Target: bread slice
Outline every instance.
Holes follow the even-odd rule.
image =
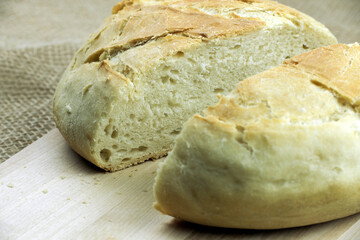
[[[240,82],[230,95],[222,97],[217,105],[208,108],[204,116],[195,115],[185,125],[177,140],[173,150],[159,168],[154,189],[156,200],[155,208],[164,213],[190,222],[219,227],[258,229],[270,229],[294,227],[323,222],[360,212],[360,48],[359,44],[347,45],[339,44],[321,48],[296,56],[277,67],[266,71]]]
[[[216,94],[227,93],[242,79],[279,64],[286,58],[317,47],[336,43],[334,36],[322,25],[304,14],[275,2],[263,0],[222,0],[150,1],[138,1],[123,1],[113,8],[113,13],[96,33],[92,35],[78,52],[59,83],[54,97],[54,117],[58,128],[68,142],[79,154],[103,169],[113,171],[153,158],[157,158],[166,154],[173,146],[174,139],[181,129],[182,124],[192,115],[217,101]]]

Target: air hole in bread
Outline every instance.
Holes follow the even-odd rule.
[[[317,159],[321,160],[325,160],[323,159],[327,157],[325,156],[323,156],[325,155],[321,152],[320,152],[316,154]]]
[[[123,162],[130,161],[132,159],[130,158],[126,158],[122,159]]]
[[[339,174],[340,173],[342,172],[342,169],[339,167],[335,166],[332,170]]]
[[[184,56],[184,52],[180,51],[178,51],[175,55],[175,57],[183,57]]]
[[[174,130],[169,134],[174,135],[178,135],[180,132],[180,130]]]
[[[117,149],[118,147],[119,146],[115,144],[113,145],[112,146],[113,149]]]
[[[169,78],[171,84],[175,85],[176,84],[176,80],[172,78]]]
[[[100,152],[100,156],[102,160],[106,162],[109,161],[110,158],[112,154],[110,150],[108,149],[102,149]]]
[[[238,49],[242,47],[241,45],[236,45],[232,47],[234,48],[232,49]]]
[[[166,65],[162,67],[163,71],[165,72],[169,70],[170,68],[170,66]]]
[[[109,134],[111,130],[111,126],[112,127],[110,124],[106,126],[104,130],[105,134],[108,135],[109,135]]]
[[[130,118],[133,119],[135,118],[135,115],[134,114],[130,114]]]
[[[169,83],[174,85],[176,84],[176,80],[172,78],[171,78],[168,76],[163,76],[161,77],[161,81],[164,85],[165,84]]]
[[[164,84],[168,82],[169,81],[169,77],[168,76],[165,76],[161,77],[161,82]]]
[[[224,92],[224,89],[222,88],[216,88],[212,91],[215,93],[220,93]]]
[[[116,138],[118,135],[118,131],[117,130],[113,130],[111,136],[112,138]]]
[[[165,76],[161,77],[161,81],[164,85],[165,84],[169,81],[169,77],[168,76]]]
[[[179,75],[179,71],[175,69],[171,69],[173,70],[170,70],[170,73],[174,75]]]
[[[240,132],[243,132],[244,131],[244,127],[240,126],[241,125],[236,125],[236,130]]]
[[[302,45],[303,49],[308,49],[310,48],[306,45],[304,44]]]
[[[131,151],[132,152],[140,151],[141,152],[145,151],[149,148],[145,146],[140,146],[137,148],[132,148]]]
[[[148,148],[145,146],[140,146],[139,149],[139,151],[146,151]]]
[[[191,58],[187,58],[188,62],[191,64],[195,64],[197,62],[195,60]]]

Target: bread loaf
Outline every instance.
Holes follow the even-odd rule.
[[[183,1],[161,0],[124,0],[114,7],[112,15],[106,19],[103,25],[96,33],[92,34],[82,48],[77,52],[58,85],[54,99],[54,117],[58,128],[73,149],[85,158],[103,169],[114,171],[153,158],[157,158],[166,154],[173,146],[174,139],[181,129],[182,124],[192,115],[217,101],[216,94],[227,94],[240,80],[277,65],[287,58],[317,47],[336,43],[334,36],[322,25],[306,15],[275,2],[263,0],[187,0]]]
[[[269,229],[293,227],[323,222],[360,212],[360,46],[356,44],[350,45],[339,44],[321,48],[296,56],[277,67],[258,74],[239,83],[230,95],[222,97],[217,104],[207,109],[204,116],[194,115],[186,124],[177,139],[174,149],[158,171],[154,190],[157,201],[154,208],[166,214],[195,223],[221,227],[259,229]]]

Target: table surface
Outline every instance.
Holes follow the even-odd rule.
[[[52,131],[5,162],[0,167],[0,239],[151,239],[255,239],[259,240],[300,239],[306,240],[325,239],[329,240],[336,239],[360,239],[360,214],[325,223],[303,227],[279,230],[263,231],[236,229],[226,229],[207,227],[175,220],[171,217],[159,213],[152,206],[154,199],[152,188],[156,169],[159,161],[149,161],[142,164],[113,173],[106,173],[87,162],[71,150],[57,130]]]

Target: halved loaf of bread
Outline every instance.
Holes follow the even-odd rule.
[[[221,98],[218,104],[208,108],[204,116],[196,115],[187,122],[177,139],[174,149],[158,171],[154,190],[157,201],[154,207],[166,214],[195,223],[213,226],[236,228],[265,229],[284,228],[313,224],[347,216],[360,211],[360,48],[359,44],[347,45],[339,44],[317,49],[294,57],[278,67],[266,71],[240,82],[230,95]]]
[[[279,64],[285,59],[313,48],[336,43],[336,39],[325,27],[306,15],[275,2],[263,0],[204,0],[166,1],[124,0],[114,7],[113,13],[96,33],[92,35],[79,51],[66,71],[57,88],[54,100],[54,117],[58,128],[70,145],[85,158],[103,169],[113,171],[153,158],[157,158],[166,154],[173,146],[174,139],[181,129],[182,124],[192,115],[217,101],[216,94],[227,93],[242,79]]]

